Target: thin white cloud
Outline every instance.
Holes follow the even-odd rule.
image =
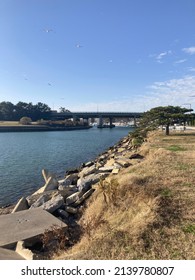
[[[176,105],[180,105],[189,101],[189,96],[193,95],[195,91],[195,76],[185,76],[179,79],[173,79],[161,82],[156,82],[152,84],[149,88],[150,89],[148,93],[149,96],[151,101],[153,100],[153,107],[158,106]]]
[[[189,67],[186,69],[190,72],[195,72],[195,67]]]
[[[186,53],[191,55],[195,54],[195,46],[194,46],[187,48],[183,48],[182,50]]]
[[[175,64],[179,64],[183,63],[187,61],[187,59],[182,59],[174,62]]]
[[[172,54],[172,51],[170,50],[162,52],[159,54],[152,54],[148,56],[156,59],[155,60],[159,63],[163,63],[163,61],[162,60],[167,56]]]
[[[191,76],[184,76],[178,79],[172,79],[164,81],[155,82],[151,85],[146,88],[146,92],[139,93],[132,96],[132,94],[127,92],[117,98],[111,100],[107,102],[103,102],[95,103],[93,102],[89,103],[85,103],[77,105],[73,104],[68,107],[71,111],[102,111],[115,112],[119,111],[124,112],[141,112],[146,111],[158,106],[166,106],[170,105],[175,106],[180,106],[185,103],[190,103],[195,110],[195,98],[189,97],[195,95],[195,76],[189,75]]]

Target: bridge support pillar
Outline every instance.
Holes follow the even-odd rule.
[[[113,123],[111,122],[113,122],[113,118],[111,116],[109,119],[110,123],[110,127],[112,127]]]
[[[89,124],[89,119],[88,118],[84,118],[83,121],[84,126],[88,126]]]
[[[99,119],[98,127],[102,127],[103,125],[103,119],[101,115],[100,114]]]

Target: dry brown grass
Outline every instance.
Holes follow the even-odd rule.
[[[89,201],[88,206],[79,222],[84,231],[80,241],[71,248],[61,254],[60,259],[195,259],[195,174],[195,135],[192,133],[181,134],[183,133],[173,134],[167,137],[160,132],[156,132],[149,135],[148,142],[141,147],[139,152],[145,155],[145,159],[141,162],[127,168],[122,171],[112,180],[99,184],[96,191]]]

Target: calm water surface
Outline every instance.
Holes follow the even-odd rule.
[[[0,206],[16,202],[20,197],[28,195],[44,185],[44,181],[42,177],[41,171],[43,168],[57,174],[58,178],[62,178],[66,170],[72,168],[77,167],[82,163],[93,159],[109,147],[115,144],[122,138],[127,135],[131,128],[125,128],[117,127],[112,129],[99,129],[95,128],[83,130],[51,132],[0,133]]]

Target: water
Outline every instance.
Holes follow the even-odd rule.
[[[0,133],[0,206],[16,202],[21,196],[26,196],[32,193],[36,190],[44,185],[44,181],[42,177],[41,170],[44,168],[56,174],[59,178],[63,178],[66,170],[72,168],[78,167],[82,163],[92,160],[101,153],[127,135],[131,128],[126,128],[116,127],[112,129],[100,129],[94,128],[83,130],[47,132],[38,132]]]

